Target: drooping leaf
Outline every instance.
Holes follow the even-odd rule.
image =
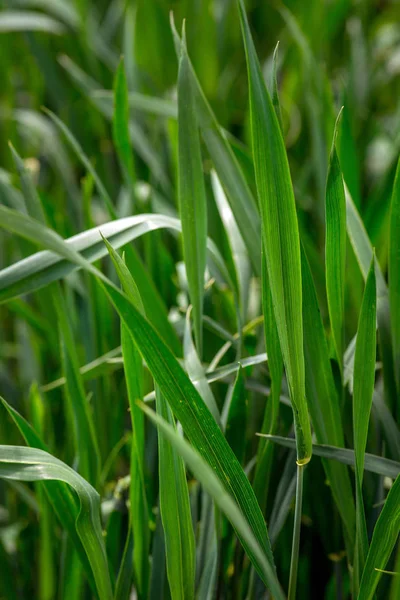
[[[136,216],[123,218],[83,232],[66,240],[67,246],[79,252],[91,263],[108,254],[102,239],[102,234],[114,248],[118,248],[146,233],[161,228],[167,228],[181,233],[181,225],[180,220],[162,215],[148,214],[142,214]],[[28,257],[2,270],[0,277],[0,303],[9,299],[40,288],[69,274],[77,268],[76,264],[52,252],[44,251]],[[230,285],[230,278],[222,257],[214,243],[208,237],[207,244],[210,271]],[[0,205],[0,226],[5,228],[11,227],[15,219],[20,220],[21,214]],[[50,232],[51,238],[61,239],[56,233]],[[31,223],[30,228],[36,227]]]
[[[111,600],[112,593],[105,550],[100,521],[100,505],[98,493],[78,474],[64,463],[41,449],[1,445],[0,450],[0,478],[23,481],[61,481],[73,488],[79,497],[80,507],[76,520],[76,529],[86,553],[92,569],[98,593],[101,600]]]
[[[42,13],[30,11],[2,10],[0,14],[0,33],[39,31],[51,34],[61,35],[66,31],[64,26],[58,21]]]

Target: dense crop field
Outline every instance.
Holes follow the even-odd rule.
[[[254,0],[0,0],[0,600],[236,599],[400,600],[400,180],[400,7],[397,0],[287,0],[283,3]]]

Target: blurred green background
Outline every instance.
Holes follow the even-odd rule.
[[[1,132],[0,165],[6,171],[12,171],[12,159],[6,143],[10,138],[23,156],[36,156],[41,163],[39,188],[67,208],[78,204],[80,170],[70,155],[66,156],[50,121],[41,111],[42,106],[48,107],[66,122],[95,163],[112,195],[119,192],[119,177],[111,144],[110,124],[100,114],[110,115],[110,103],[96,95],[96,90],[110,90],[120,55],[124,54],[130,91],[167,99],[174,104],[177,64],[169,23],[169,12],[173,11],[179,29],[183,17],[186,21],[189,53],[200,81],[221,125],[244,142],[248,143],[247,76],[235,0],[150,0],[105,2],[49,0],[2,0],[0,70],[2,78],[0,124]],[[381,220],[386,218],[388,199],[385,189],[392,179],[399,142],[400,7],[397,1],[293,1],[284,3],[252,1],[246,3],[258,52],[268,79],[274,47],[279,40],[279,86],[287,145],[298,204],[307,218],[314,220],[321,216],[328,155],[335,117],[342,103],[346,107],[342,126],[343,136],[352,138],[352,144],[342,144],[342,166],[347,183],[357,204],[361,206],[373,243],[378,241]],[[145,138],[146,149],[138,138],[132,141],[137,155],[137,179],[148,181],[161,190],[170,202],[176,201],[169,185],[174,176],[168,129],[175,124],[153,116],[134,106],[131,114]],[[158,180],[150,173],[146,150],[156,156],[160,169]],[[17,31],[30,28],[31,19],[34,26],[48,31],[43,32]],[[307,222],[311,235],[317,231]],[[66,185],[58,185],[60,176]]]

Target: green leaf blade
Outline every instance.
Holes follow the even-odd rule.
[[[180,217],[182,224],[183,251],[188,282],[190,298],[193,306],[195,337],[199,355],[202,355],[202,324],[205,268],[206,264],[207,210],[203,171],[197,118],[185,42],[184,38],[182,44],[178,78],[178,136],[179,158],[179,185],[178,189]]]
[[[135,169],[129,133],[129,110],[128,89],[123,58],[121,58],[115,77],[114,84],[114,101],[113,124],[113,137],[121,167],[127,182],[131,188],[133,188],[135,177]]]
[[[398,392],[400,392],[400,159],[398,164],[393,188],[391,204],[390,229],[389,254],[389,290],[390,312],[394,367]]]
[[[326,272],[326,281],[328,306],[333,338],[338,362],[341,370],[343,370],[344,320],[344,289],[346,245],[346,205],[343,178],[335,144],[336,133],[340,117],[340,113],[336,123],[329,165],[326,189],[326,241],[325,250]]]
[[[249,553],[255,557],[255,564],[259,564],[258,571],[275,597],[280,600],[284,600],[284,595],[271,564],[265,557],[262,548],[250,528],[234,496],[230,496],[225,487],[207,462],[182,438],[176,434],[166,422],[147,407],[142,405],[142,408],[150,419],[155,422],[161,431],[173,445],[208,492],[214,499],[230,520],[245,547],[251,549]]]
[[[354,372],[353,407],[353,430],[355,454],[356,476],[356,544],[353,589],[358,590],[359,582],[364,566],[368,550],[368,542],[366,522],[362,492],[362,488],[365,454],[375,377],[376,345],[376,294],[375,257],[373,253],[370,270],[367,278],[359,320],[355,353]]]
[[[376,524],[374,530],[361,581],[358,598],[360,600],[373,600],[376,588],[382,575],[380,570],[385,569],[387,562],[399,536],[400,526],[400,474],[393,484],[390,490]]]
[[[159,431],[159,456],[160,508],[165,537],[166,551],[167,571],[172,600],[194,599],[195,569],[195,544],[186,477],[184,466],[182,459],[168,440]],[[156,389],[156,400],[157,412],[174,430],[177,435],[175,423],[171,410],[157,387]]]
[[[287,374],[298,441],[298,463],[306,464],[311,459],[311,432],[305,396],[305,386],[303,344],[303,332],[301,312],[302,294],[299,232],[294,197],[287,156],[278,120],[264,82],[249,27],[243,3],[239,0],[239,10],[247,60],[250,95],[250,112],[252,133],[253,155],[263,231],[263,240],[275,315],[283,358]]]

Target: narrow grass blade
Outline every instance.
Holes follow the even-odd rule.
[[[272,102],[280,127],[281,131],[283,132],[282,116],[280,103],[279,96],[277,78],[277,70],[278,56],[279,42],[277,42],[274,52],[273,57],[272,81],[271,88],[271,96]]]
[[[400,394],[400,159],[398,164],[393,188],[391,204],[390,229],[389,254],[389,289],[390,311],[392,342],[393,346],[394,369],[398,392]]]
[[[360,585],[358,600],[372,600],[375,596],[376,588],[382,575],[381,570],[385,568],[399,535],[400,527],[400,474],[396,479],[391,488],[377,522],[375,526]]]
[[[302,257],[303,311],[306,388],[309,409],[318,444],[327,444],[344,447],[344,437],[338,396],[332,371],[329,353],[312,274],[304,251]],[[354,548],[355,510],[353,495],[350,479],[347,469],[338,464],[324,461],[323,465],[330,484],[333,496],[344,525],[345,537],[350,556],[352,556]]]
[[[173,351],[175,355],[180,356],[182,351],[180,341],[174,328],[168,318],[168,310],[160,294],[153,281],[149,272],[146,268],[134,246],[133,245],[125,247],[125,261],[129,270],[132,275],[140,293],[143,303],[146,307],[146,316]]]
[[[187,58],[189,65],[191,82],[195,91],[197,114],[203,139],[225,191],[237,224],[247,248],[252,265],[256,273],[260,273],[260,254],[261,244],[260,219],[256,202],[230,145],[223,133],[209,104],[200,85],[189,59]],[[181,43],[171,13],[171,27],[174,39],[177,56],[180,57]]]
[[[208,381],[202,364],[196,352],[196,349],[193,342],[191,330],[191,307],[189,307],[186,316],[183,343],[183,350],[185,367],[190,379],[195,386],[206,405],[213,416],[217,424],[221,427],[221,417],[215,399]]]
[[[275,546],[276,542],[289,514],[292,509],[296,491],[296,474],[297,466],[294,459],[296,446],[295,439],[290,439],[293,444],[291,447],[293,451],[289,452],[275,494],[270,519],[271,542]],[[265,436],[274,441],[276,436]]]
[[[248,292],[249,278],[251,273],[247,250],[222,186],[216,172],[212,171],[211,176],[211,180],[214,196],[218,211],[226,231],[229,247],[232,257],[232,261],[234,266],[232,278],[233,282],[238,285],[238,289],[237,294],[240,299],[240,305],[242,318],[246,315],[247,310]]]
[[[105,276],[69,246],[54,232],[25,216],[0,207],[1,217],[8,217],[0,222],[2,226],[55,252],[93,274],[104,287],[110,300],[113,304],[124,322],[155,380],[183,428],[197,450],[216,472],[226,488],[236,499],[254,534],[263,549],[268,560],[273,569],[273,558],[264,519],[249,481],[214,419],[196,390],[169,349],[149,323],[132,304],[126,296],[108,280]],[[258,560],[247,545],[246,541],[242,539],[243,544],[256,569],[260,572]]]
[[[156,423],[160,431],[176,449],[183,458],[192,472],[230,520],[241,540],[251,552],[259,566],[258,571],[276,600],[284,600],[284,595],[271,564],[266,558],[263,550],[260,546],[243,514],[242,510],[234,499],[226,490],[212,468],[197,451],[188,444],[182,437],[177,435],[170,425],[143,404],[142,409],[151,420]]]
[[[365,461],[364,468],[368,471],[384,477],[396,478],[400,473],[400,462],[395,461],[382,457],[365,453]],[[315,455],[324,458],[331,459],[350,466],[355,467],[355,455],[354,450],[325,445],[313,444],[313,451]],[[291,449],[295,449],[295,439],[267,434],[258,434],[263,436],[278,444]]]
[[[66,382],[66,393],[73,416],[73,420],[76,449],[79,462],[79,469],[83,476],[93,485],[97,485],[100,473],[100,458],[99,447],[95,428],[79,370],[79,365],[76,350],[68,317],[68,310],[60,288],[54,287],[53,292],[53,298],[58,320],[60,336],[62,361]]]
[[[150,171],[167,192],[170,188],[170,183],[166,174],[164,165],[160,159],[158,152],[152,146],[143,131],[137,124],[130,121],[129,126],[129,130],[130,138],[134,147],[138,154],[148,166]],[[78,87],[88,99],[107,119],[112,120],[113,111],[112,107],[93,96],[93,92],[99,88],[99,84],[78,67],[69,57],[62,55],[59,59],[60,63]]]
[[[275,433],[278,419],[280,397],[283,373],[283,362],[273,305],[264,250],[262,250],[262,305],[264,320],[264,334],[266,347],[268,358],[268,365],[271,382],[271,393],[265,411],[261,429],[261,433]],[[260,440],[259,447],[257,451],[257,461],[253,487],[261,506],[264,507],[266,502],[273,450],[273,446],[268,444],[264,440]]]
[[[346,96],[343,100],[344,105],[338,138],[338,145],[337,149],[343,173],[344,179],[356,206],[360,208],[360,164],[357,147],[355,141],[352,129],[351,114]]]
[[[178,190],[180,219],[182,223],[183,252],[188,282],[190,299],[193,306],[194,329],[197,348],[200,358],[202,354],[202,324],[205,268],[206,264],[207,210],[203,171],[197,117],[187,54],[185,37],[183,33],[178,79],[178,110],[179,184]]]
[[[98,493],[81,477],[66,464],[40,449],[15,446],[0,446],[0,478],[23,481],[40,481],[55,480],[64,482],[73,488],[79,497],[80,507],[76,522],[77,531],[89,559],[93,572],[100,600],[112,600],[112,592],[100,521],[100,505]]]
[[[149,577],[149,559],[150,539],[148,505],[144,473],[145,443],[144,418],[142,412],[137,405],[137,401],[143,399],[144,373],[142,359],[124,323],[121,324],[121,341],[132,428],[130,478],[130,511],[131,526],[134,538],[133,553],[134,572],[137,591],[141,599],[148,596]],[[104,241],[111,257],[124,291],[129,299],[142,314],[144,314],[144,308],[139,291],[133,278],[124,262],[106,239]]]
[[[195,545],[188,490],[184,465],[182,459],[166,437],[160,431],[158,440],[159,452],[159,481],[160,507],[165,539],[167,568],[167,572],[172,600],[194,599],[195,567]],[[156,403],[158,415],[170,425],[177,435],[175,423],[171,410],[157,387],[156,389]]]
[[[305,464],[311,459],[311,434],[305,394],[304,358],[303,353],[303,332],[301,311],[302,301],[300,252],[299,234],[295,203],[287,156],[279,124],[264,82],[247,20],[243,2],[239,0],[240,17],[248,67],[253,154],[258,195],[263,227],[263,240],[276,322],[290,391],[298,444],[298,454],[297,459],[300,464]]]
[[[244,375],[242,367],[240,365],[231,393],[227,418],[226,431],[226,438],[240,463],[243,464],[246,446],[246,434],[248,411],[248,403],[246,395]]]
[[[39,221],[45,223],[45,216],[41,202],[32,180],[31,175],[28,171],[23,161],[11,143],[9,144],[14,161],[20,180],[23,193],[27,207],[28,214]]]
[[[56,563],[54,555],[54,517],[51,510],[51,507],[41,483],[38,483],[36,487],[38,500],[40,507],[40,526],[39,559],[39,591],[40,597],[44,600],[52,600],[56,593],[56,582],[57,580],[55,566]],[[33,426],[38,432],[42,439],[45,427],[45,407],[36,383],[30,388],[30,402]]]
[[[66,125],[54,113],[47,109],[43,109],[44,111],[51,119],[64,136],[79,159],[87,171],[91,175],[99,193],[108,211],[111,218],[116,218],[116,215],[111,198],[91,162],[78,141]]]
[[[125,70],[124,60],[121,58],[115,77],[114,84],[114,102],[113,125],[113,137],[118,156],[123,174],[127,183],[131,189],[133,195],[133,187],[135,179],[135,168],[129,133],[129,115],[128,92]]]
[[[133,539],[132,528],[129,528],[119,569],[115,587],[114,600],[129,600],[131,594],[133,570]]]
[[[336,139],[341,115],[340,111],[336,123],[329,164],[326,188],[326,237],[325,252],[327,297],[332,334],[339,367],[343,372],[344,319],[344,295],[345,273],[346,241],[346,207],[345,194],[342,174],[336,148]]]
[[[358,326],[354,368],[353,411],[353,430],[355,454],[356,478],[356,547],[354,571],[354,584],[357,591],[368,550],[368,541],[362,491],[362,486],[364,466],[364,458],[367,440],[369,420],[371,410],[375,376],[376,346],[376,286],[374,254],[372,260],[365,288]]]
[[[396,385],[395,380],[391,330],[390,326],[389,303],[389,292],[382,271],[376,258],[375,259],[375,266],[377,301],[377,321],[380,334],[379,338],[380,350],[382,358],[385,389],[385,399],[389,406],[394,406],[396,399]],[[345,189],[346,195],[346,216],[347,232],[359,265],[364,279],[366,280],[371,262],[373,253],[372,246],[360,216],[354,203],[347,189]],[[345,364],[345,371],[351,372],[351,364],[354,359],[355,342],[351,342],[346,352],[347,364]]]

